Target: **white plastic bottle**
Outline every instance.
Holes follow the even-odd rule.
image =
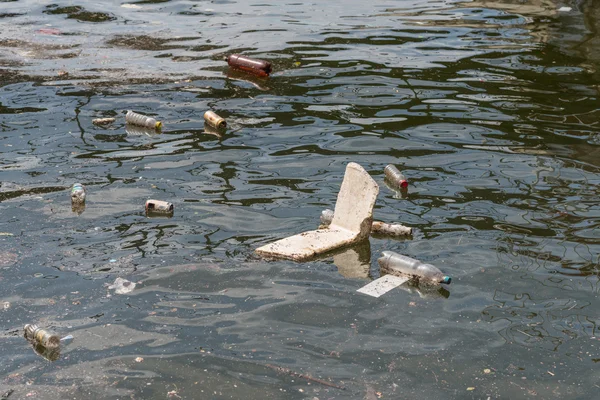
[[[126,116],[126,123],[145,127],[157,130],[160,130],[162,126],[162,123],[153,118],[140,114],[134,112],[128,109]]]
[[[421,281],[428,281],[436,284],[440,283],[451,284],[451,277],[445,275],[436,267],[430,264],[425,264],[418,260],[390,251],[384,251],[378,261],[382,272],[394,275],[402,274],[405,275],[409,275]]]

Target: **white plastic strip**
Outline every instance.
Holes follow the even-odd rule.
[[[407,277],[401,277],[390,275],[385,275],[370,283],[357,290],[357,292],[363,293],[373,297],[378,297],[399,286],[410,279]]]

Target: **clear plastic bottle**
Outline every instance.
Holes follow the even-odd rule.
[[[71,197],[72,203],[76,204],[80,204],[85,202],[86,196],[86,190],[84,186],[80,183],[74,183],[71,188]]]
[[[330,225],[333,219],[334,215],[334,211],[330,209],[326,209],[321,212],[320,221],[322,225],[326,226]]]
[[[47,331],[43,329],[38,327],[37,325],[27,324],[24,328],[24,337],[29,341],[42,346],[49,349],[58,347],[60,344],[60,337]]]
[[[428,281],[432,283],[440,283],[451,284],[451,277],[445,275],[436,267],[430,264],[425,264],[418,260],[390,251],[384,251],[378,261],[382,272],[394,275],[400,274],[413,276],[420,281]]]
[[[145,127],[157,130],[160,130],[162,127],[162,123],[151,117],[136,113],[128,109],[126,116],[126,123]]]
[[[408,188],[408,181],[404,175],[393,165],[389,164],[384,168],[384,173],[387,179],[393,184],[398,187],[403,188]]]

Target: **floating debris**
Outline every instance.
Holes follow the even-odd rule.
[[[438,284],[440,283],[451,284],[451,277],[445,275],[436,267],[430,264],[425,264],[418,260],[390,251],[384,251],[378,261],[382,273],[404,276],[408,275],[419,281],[423,281],[427,283],[431,283]]]
[[[408,181],[404,175],[398,170],[398,168],[391,164],[389,164],[384,168],[384,173],[389,182],[395,186],[401,188],[408,188]]]
[[[96,125],[107,125],[113,123],[117,119],[113,118],[98,118],[92,120],[92,123]]]
[[[24,337],[29,341],[33,343],[41,345],[46,348],[54,348],[60,346],[60,340],[59,336],[37,326],[38,325],[27,324],[24,328]]]
[[[378,185],[366,171],[359,164],[352,162],[347,165],[344,177],[339,191],[335,208],[340,217],[335,217],[328,228],[305,232],[279,240],[256,249],[257,254],[267,257],[287,258],[298,261],[304,261],[318,255],[341,247],[359,242],[370,235],[370,223],[372,219],[372,212],[379,190]]]
[[[129,293],[133,291],[136,285],[136,283],[127,280],[122,278],[118,277],[112,285],[108,286],[108,289],[113,289],[115,290],[115,294],[125,294]]]
[[[272,70],[270,62],[262,60],[257,59],[253,59],[248,57],[237,54],[232,54],[227,57],[226,60],[229,66],[231,67],[260,76],[265,77],[269,76]]]
[[[174,207],[172,203],[164,201],[156,200],[147,200],[145,207],[146,214],[162,214],[170,215],[174,212]]]
[[[392,275],[386,275],[373,281],[357,290],[358,292],[374,297],[379,297],[384,294],[393,289],[403,284],[409,280],[409,277],[400,277]]]
[[[227,126],[226,120],[218,115],[212,111],[206,111],[204,114],[204,119],[206,123],[218,129],[225,129]]]
[[[128,110],[126,116],[126,123],[134,125],[146,127],[147,128],[151,128],[159,131],[162,127],[162,123],[154,118],[150,117]]]
[[[70,192],[72,204],[81,204],[85,202],[86,198],[86,190],[84,186],[80,183],[74,183],[71,188],[71,192]]]
[[[373,221],[371,227],[371,234],[381,235],[386,236],[408,236],[412,235],[412,228],[399,224],[390,224],[379,221]],[[322,211],[320,218],[321,223],[321,227],[325,228],[330,225],[333,219],[334,215],[334,211],[330,209],[327,209]]]

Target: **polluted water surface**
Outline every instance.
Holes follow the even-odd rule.
[[[11,399],[320,399],[592,399],[597,397],[600,220],[599,3],[591,1],[568,2],[394,1],[371,4],[358,1],[302,3],[162,1],[102,2],[18,0],[0,2],[0,52],[0,231],[1,394]],[[316,228],[323,209],[334,209],[332,230],[347,220],[337,204],[358,205],[359,196],[337,201],[348,165],[356,162],[379,187],[371,212],[358,222],[361,240],[302,261],[257,256],[256,249]],[[452,280],[451,285],[425,285],[409,280],[375,297],[356,291],[382,278],[393,279],[376,261],[387,251],[435,266]],[[59,342],[60,353],[36,350],[22,335],[26,323],[75,340]],[[377,235],[370,220],[411,228],[411,235]],[[174,204],[174,213],[145,213],[148,199]],[[408,182],[406,189],[385,177],[385,167],[392,164]],[[227,130],[217,128],[203,118],[208,110],[226,120]],[[71,202],[73,183],[82,183],[86,202]],[[139,115],[138,126],[127,122],[128,109]]]

